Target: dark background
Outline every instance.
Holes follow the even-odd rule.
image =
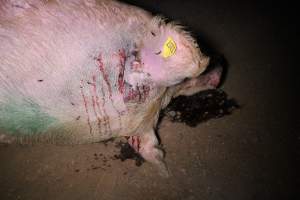
[[[196,199],[227,200],[249,200],[300,199],[295,197],[299,190],[298,162],[300,157],[299,146],[299,111],[297,71],[299,54],[298,45],[299,26],[297,17],[298,9],[296,5],[284,0],[279,3],[271,1],[239,1],[141,0],[127,2],[144,8],[155,14],[160,14],[186,25],[197,39],[202,50],[211,56],[222,56],[225,61],[226,73],[221,87],[231,98],[235,98],[242,107],[231,115],[203,123],[194,128],[178,123],[172,123],[166,119],[162,121],[159,131],[167,153],[166,160],[173,175],[168,180],[157,176],[157,172],[147,163],[137,168],[132,160],[123,162],[108,159],[100,165],[99,156],[103,153],[107,158],[114,154],[114,143],[72,146],[38,145],[31,147],[9,146],[0,146],[0,199],[145,199],[179,199],[192,200]]]

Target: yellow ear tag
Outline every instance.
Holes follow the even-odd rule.
[[[174,40],[170,37],[169,36],[163,46],[162,56],[165,58],[169,57],[175,54],[177,46],[176,48],[176,44]]]

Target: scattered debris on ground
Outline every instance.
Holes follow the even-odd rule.
[[[117,159],[121,159],[119,160],[124,161],[128,159],[132,159],[136,161],[135,162],[136,166],[141,166],[145,160],[141,157],[141,155],[134,150],[130,145],[128,142],[119,141],[116,145],[117,148],[120,148],[120,153],[118,156],[117,154],[113,156]]]

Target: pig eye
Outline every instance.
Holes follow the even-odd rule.
[[[161,50],[155,53],[157,55],[161,54]]]
[[[152,36],[154,36],[155,38],[156,34],[152,31],[151,32]]]

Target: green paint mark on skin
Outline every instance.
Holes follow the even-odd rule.
[[[12,101],[0,104],[0,130],[3,130],[9,134],[18,135],[26,135],[39,134],[45,132],[50,125],[57,121],[57,120],[41,110],[41,107],[37,104],[30,100],[24,100],[21,102]]]

